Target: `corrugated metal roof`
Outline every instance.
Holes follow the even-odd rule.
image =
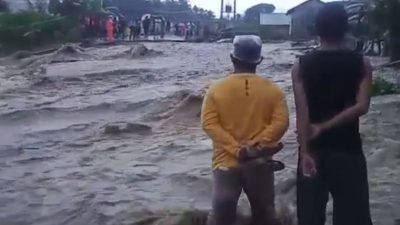
[[[260,16],[260,24],[263,25],[290,25],[291,21],[291,16],[283,13],[261,13]]]

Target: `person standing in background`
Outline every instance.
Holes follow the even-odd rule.
[[[136,39],[136,24],[134,20],[130,20],[128,24],[129,30],[129,41],[132,41]]]
[[[118,19],[119,18],[115,17],[113,19],[113,24],[114,38],[117,38],[118,32],[118,26],[119,28],[118,23],[119,25],[118,20]]]
[[[139,18],[136,22],[136,38],[140,38],[142,26],[142,22]]]
[[[164,18],[161,18],[160,24],[161,22],[160,29],[160,35],[161,39],[163,39],[165,35],[166,27],[166,22]]]
[[[210,86],[204,98],[201,114],[201,121],[203,129],[212,140],[214,149],[212,161],[213,177],[212,211],[208,221],[208,225],[234,225],[236,216],[236,209],[240,195],[243,189],[250,202],[252,214],[252,225],[275,225],[274,186],[274,169],[272,156],[283,148],[280,140],[287,130],[289,123],[289,115],[284,93],[271,81],[256,74],[256,69],[263,59],[261,55],[262,42],[259,36],[248,35],[250,36],[236,36],[234,40],[234,49],[231,55],[231,60],[234,67],[234,72]]]
[[[125,18],[121,18],[119,21],[118,26],[119,35],[118,35],[120,39],[125,40],[125,32],[127,27],[127,23]]]
[[[333,199],[333,225],[372,225],[370,213],[368,180],[366,162],[359,130],[359,118],[368,112],[370,103],[370,93],[372,81],[372,68],[369,60],[362,55],[350,49],[346,49],[342,44],[348,28],[348,16],[343,6],[337,3],[327,3],[318,13],[316,19],[316,30],[321,42],[320,49],[303,56],[295,63],[292,73],[293,84],[296,107],[298,138],[300,146],[297,186],[297,212],[299,225],[324,225],[326,217],[326,208],[330,193]]]
[[[150,25],[151,21],[149,17],[146,17],[143,22],[143,26],[145,37],[147,38],[149,34]]]
[[[109,16],[109,17],[106,23],[107,40],[109,42],[113,42],[114,40],[114,22],[112,16]]]
[[[176,36],[180,36],[179,25],[179,23],[175,23],[175,34]]]
[[[168,19],[166,23],[166,31],[168,34],[171,30],[171,21]]]

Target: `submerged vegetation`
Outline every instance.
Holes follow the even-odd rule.
[[[4,50],[25,49],[31,49],[42,45],[61,42],[75,41],[79,39],[79,28],[75,19],[70,17],[53,16],[32,11],[19,12],[21,13],[9,14],[0,14],[0,48]]]

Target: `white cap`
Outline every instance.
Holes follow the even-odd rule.
[[[262,42],[260,37],[255,35],[239,35],[235,37],[233,41],[234,49],[232,52],[232,57],[240,61],[250,63],[258,64],[262,61],[263,57],[261,55],[262,46]]]

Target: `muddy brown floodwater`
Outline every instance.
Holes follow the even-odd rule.
[[[211,143],[199,127],[199,115],[204,88],[213,80],[223,77],[232,69],[229,59],[231,44],[148,43],[147,48],[154,50],[138,55],[132,52],[129,46],[115,46],[81,49],[72,52],[62,51],[42,56],[34,56],[23,59],[3,58],[0,65],[0,224],[9,225],[25,224],[44,225],[109,225],[130,224],[141,219],[147,213],[174,209],[191,208],[206,210],[210,208],[211,188]],[[370,114],[363,119],[362,129],[369,165],[372,213],[376,225],[393,225],[395,220],[400,218],[400,119],[400,96],[387,96],[375,98]],[[295,215],[295,171],[297,159],[297,146],[294,131],[294,106],[289,72],[292,64],[299,52],[287,50],[290,44],[264,44],[263,54],[266,58],[258,70],[260,74],[273,80],[285,91],[291,113],[291,128],[284,138],[285,149],[275,157],[284,161],[289,168],[276,174],[277,203]],[[243,198],[240,202],[242,211],[248,212],[248,204]]]

